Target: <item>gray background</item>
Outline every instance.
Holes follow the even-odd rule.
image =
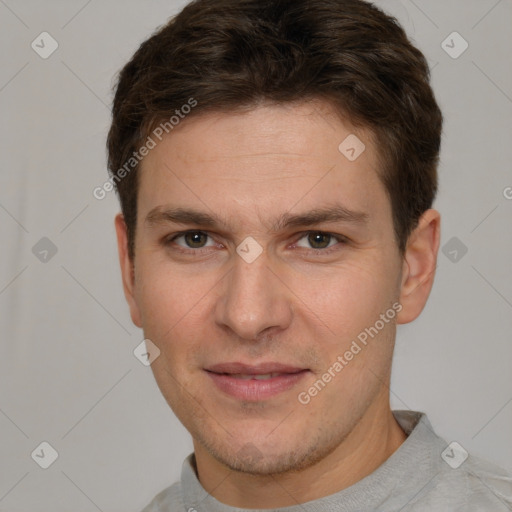
[[[0,511],[138,511],[160,490],[179,478],[182,460],[192,449],[191,439],[163,400],[150,371],[135,358],[132,352],[144,337],[131,323],[121,288],[113,224],[118,207],[114,193],[99,202],[91,193],[106,180],[105,137],[109,127],[112,77],[152,31],[185,4],[177,1],[0,0],[0,37],[2,56],[0,75],[1,142],[0,200],[0,233],[2,244],[0,274],[0,476]],[[512,74],[510,69],[512,5],[511,0],[395,1],[376,2],[395,14],[430,61],[435,91],[446,118],[440,175],[440,192],[436,205],[443,217],[442,244],[435,285],[428,305],[418,321],[399,328],[391,393],[393,407],[426,411],[438,432],[449,442],[455,440],[469,451],[512,470],[512,228],[512,172]],[[47,470],[40,468],[30,455],[42,441],[50,442],[60,456]],[[58,50],[44,60],[30,46],[44,30],[58,42]],[[455,30],[469,43],[469,48],[455,60],[440,45]],[[460,50],[461,40],[450,38],[444,43]],[[54,255],[48,251],[46,236],[58,250]]]

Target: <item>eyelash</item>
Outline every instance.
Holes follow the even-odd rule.
[[[339,244],[346,245],[350,240],[345,236],[323,231],[315,230],[311,230],[300,233],[294,244],[298,243],[301,240],[311,234],[317,234],[329,236],[335,239],[338,243],[332,246],[322,249],[309,248],[305,250],[311,253],[319,255],[326,255],[339,249]],[[208,232],[200,230],[186,230],[174,234],[164,239],[163,244],[168,247],[174,244],[175,240],[188,234],[193,233],[200,233],[212,238]],[[187,254],[200,254],[206,250],[210,249],[213,246],[209,246],[195,249],[193,248],[186,248],[176,245],[172,249]]]

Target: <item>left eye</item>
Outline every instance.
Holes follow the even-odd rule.
[[[296,246],[315,249],[325,249],[335,245],[341,241],[338,238],[331,234],[322,232],[310,232],[306,234],[296,242]]]

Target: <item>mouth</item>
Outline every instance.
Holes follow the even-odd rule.
[[[250,365],[234,362],[214,365],[204,370],[221,392],[237,399],[256,402],[268,399],[291,389],[309,373],[309,369],[272,362]]]

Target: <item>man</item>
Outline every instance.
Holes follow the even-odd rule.
[[[110,177],[119,194],[123,212],[115,220],[125,294],[133,322],[143,329],[155,378],[167,402],[193,437],[194,451],[184,462],[181,481],[160,493],[144,511],[310,510],[315,511],[504,511],[512,508],[512,482],[502,470],[470,456],[458,445],[449,445],[435,434],[424,413],[390,410],[389,385],[396,326],[413,321],[421,313],[432,287],[440,236],[440,214],[431,207],[436,193],[442,117],[430,87],[427,62],[394,20],[369,3],[357,0],[197,0],[144,43],[120,73],[108,143]]]

